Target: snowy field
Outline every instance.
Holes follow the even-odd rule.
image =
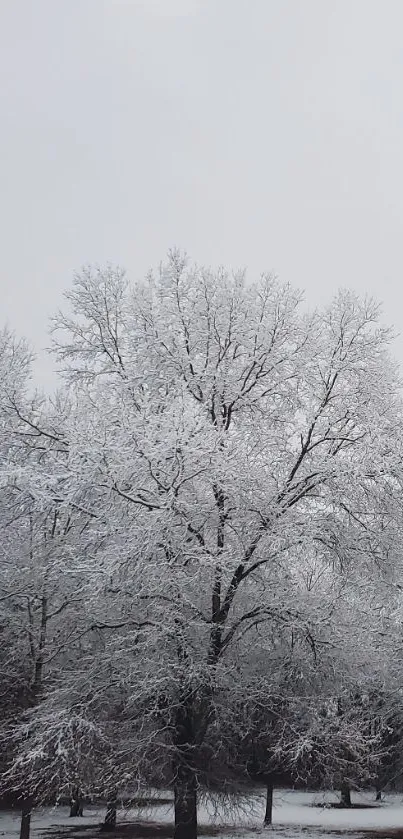
[[[263,832],[270,835],[271,839],[296,839],[300,836],[331,839],[347,830],[351,838],[360,835],[361,831],[403,828],[403,795],[389,795],[381,805],[367,809],[347,810],[330,809],[327,804],[337,801],[337,795],[330,793],[324,794],[287,791],[277,791],[274,796],[273,827]],[[232,836],[247,837],[250,830],[256,835],[256,829],[261,830],[264,812],[264,795],[258,795],[241,803],[237,813],[227,807],[210,802],[202,804],[199,808],[199,824],[204,825],[223,825],[223,835],[228,839]],[[54,839],[60,829],[60,836],[69,835],[72,828],[77,825],[77,837],[81,828],[88,825],[100,825],[106,810],[98,808],[87,808],[85,818],[69,819],[67,807],[37,810],[32,819],[31,836],[35,839]],[[173,813],[170,805],[119,811],[118,818],[119,823],[142,820],[163,823],[172,823]],[[0,813],[0,835],[12,839],[19,836],[19,814]],[[352,803],[374,804],[374,794],[354,794]],[[84,830],[81,835],[88,838],[88,830]],[[119,839],[119,831],[114,835]]]

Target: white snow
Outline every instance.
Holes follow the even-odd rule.
[[[366,809],[348,810],[330,809],[327,805],[338,797],[331,793],[322,794],[291,791],[276,791],[274,798],[273,825],[270,831],[261,831],[271,839],[299,839],[302,835],[300,828],[312,827],[308,835],[317,839],[324,835],[329,839],[333,839],[332,831],[350,831],[350,839],[353,833],[357,835],[363,830],[374,829],[403,828],[403,795],[389,795],[379,806]],[[225,824],[225,839],[237,832],[237,839],[248,836],[248,829],[256,832],[256,828],[262,828],[264,809],[264,795],[257,795],[247,801],[239,800],[239,808],[235,814],[233,809],[210,801],[202,803],[199,808],[199,824]],[[69,818],[68,809],[64,808],[44,808],[33,813],[31,828],[32,839],[46,839],[50,830],[58,827],[81,827],[100,824],[104,816],[104,808],[87,808],[85,818]],[[118,818],[120,822],[140,819],[166,823],[172,821],[173,813],[171,804],[141,809],[119,811]],[[19,813],[0,812],[0,835],[12,839],[19,836]],[[374,804],[374,794],[354,794],[352,802]]]

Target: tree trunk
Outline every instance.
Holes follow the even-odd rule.
[[[266,790],[266,808],[265,812],[264,825],[267,826],[272,824],[273,795],[273,783],[268,780]]]
[[[22,809],[20,831],[20,839],[29,839],[30,835],[30,827],[32,807],[33,806],[31,798],[28,797],[23,799],[22,805]]]
[[[44,593],[41,599],[41,616],[40,631],[35,663],[34,673],[33,688],[34,694],[39,695],[42,687],[43,678],[44,658],[46,645],[47,635],[48,609],[48,598]]]
[[[341,792],[340,803],[342,807],[344,807],[348,808],[352,806],[351,803],[351,792],[348,784],[344,782],[341,786]]]
[[[183,762],[177,769],[174,787],[174,804],[175,822],[174,839],[197,839],[197,781],[196,774],[192,768]]]
[[[79,787],[75,787],[72,794],[70,805],[70,817],[83,817],[83,801]]]
[[[104,823],[101,827],[101,832],[112,832],[116,829],[117,807],[117,790],[113,790],[110,794],[107,803],[107,810]]]

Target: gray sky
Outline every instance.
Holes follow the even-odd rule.
[[[170,246],[178,245],[199,262],[249,268],[250,276],[266,268],[305,290],[309,303],[326,301],[340,285],[371,293],[384,301],[385,319],[403,333],[403,3],[399,0],[0,0],[0,129],[1,317],[40,349],[46,346],[47,317],[57,308],[74,269],[87,262],[119,262],[135,277],[159,262]],[[48,388],[52,382],[51,364],[41,356],[36,367],[38,381]],[[394,351],[403,362],[403,341],[400,337]]]

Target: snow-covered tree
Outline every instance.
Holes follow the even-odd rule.
[[[61,475],[50,489],[59,502],[88,516],[88,540],[93,546],[91,631],[100,633],[101,645],[66,669],[64,684],[48,697],[37,713],[47,720],[47,742],[64,730],[65,715],[74,714],[109,744],[103,766],[100,760],[97,783],[111,789],[123,779],[170,783],[175,791],[175,839],[195,837],[197,789],[202,780],[210,732],[226,730],[219,718],[236,689],[244,697],[268,650],[295,638],[316,662],[335,664],[326,653],[335,626],[340,640],[339,662],[345,663],[355,601],[347,604],[343,621],[334,606],[335,587],[329,583],[319,599],[302,590],[300,575],[310,576],[313,547],[322,546],[321,573],[351,571],[365,583],[383,521],[383,499],[400,492],[396,471],[396,449],[401,439],[401,413],[396,372],[386,355],[389,333],[379,327],[377,306],[341,292],[327,309],[308,315],[300,308],[301,295],[267,275],[249,286],[242,275],[198,268],[174,251],[159,273],[132,287],[119,269],[84,270],[67,296],[71,311],[55,318],[55,346],[71,391],[61,433],[53,423],[48,440]],[[37,752],[28,742],[24,762],[34,778]],[[52,764],[53,745],[40,756]],[[261,679],[262,700],[267,701],[267,680]],[[288,693],[298,695],[296,672]],[[40,457],[35,465],[41,481]]]

